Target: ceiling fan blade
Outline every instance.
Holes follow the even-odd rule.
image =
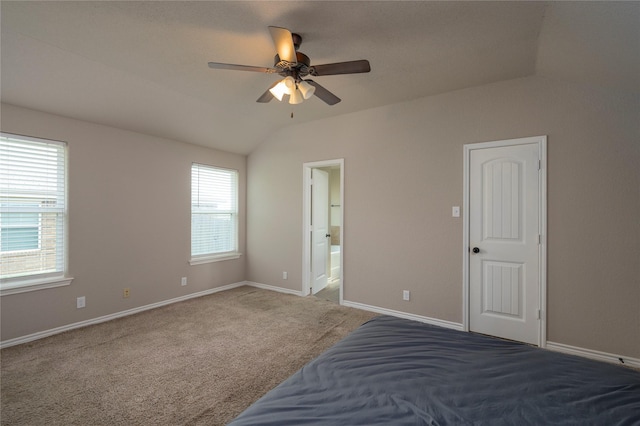
[[[315,76],[319,76],[343,74],[364,73],[370,72],[371,68],[368,60],[355,60],[357,61],[352,61],[311,66],[309,70],[309,74]]]
[[[256,101],[256,102],[261,103],[267,103],[271,101],[274,97],[270,91],[270,89],[271,89],[277,85],[280,81],[275,81]]]
[[[275,68],[262,67],[242,65],[231,64],[211,62],[208,62],[208,66],[213,69],[224,69],[228,70],[249,71],[267,73],[277,73],[280,71]]]
[[[340,102],[342,100],[336,96],[325,88],[319,84],[312,80],[303,80],[315,87],[314,95],[316,96],[329,105],[334,105]]]
[[[273,39],[276,50],[281,60],[296,64],[297,60],[296,53],[292,37],[292,33],[287,29],[279,27],[269,26],[269,30]]]

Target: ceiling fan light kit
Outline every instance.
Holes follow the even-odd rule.
[[[298,84],[298,88],[302,94],[305,100],[309,99],[315,92],[315,87],[303,80]]]
[[[289,100],[289,104],[297,104],[302,103],[304,99],[300,91],[301,90],[295,89],[291,94]]]
[[[282,101],[282,99],[285,94],[290,96],[289,101],[290,104],[298,104],[310,98],[315,93],[315,87],[301,79],[297,84],[292,76],[288,76],[273,87],[268,90],[278,101]]]
[[[315,95],[329,105],[334,105],[342,100],[314,80],[302,80],[307,76],[319,76],[343,74],[364,73],[371,72],[370,63],[366,60],[360,60],[311,66],[309,57],[297,50],[302,42],[302,37],[297,34],[292,34],[288,29],[271,26],[269,28],[277,53],[272,68],[211,62],[207,65],[213,69],[222,69],[260,72],[270,74],[278,74],[285,79],[275,83],[256,100],[260,103],[266,103],[275,98],[281,102],[285,94],[289,96],[289,104],[299,104]]]
[[[279,82],[273,87],[268,90],[276,99],[278,99],[280,102],[285,94],[290,95],[292,94],[293,90],[295,90],[295,81],[292,76],[287,76],[283,80]]]

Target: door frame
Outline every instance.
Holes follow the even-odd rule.
[[[344,158],[327,160],[303,163],[303,228],[302,233],[303,237],[302,276],[302,288],[301,292],[302,296],[308,296],[311,292],[311,170],[315,168],[339,167],[340,171],[340,203],[341,207],[340,212],[340,266],[339,304],[343,305],[344,267],[344,213],[345,209],[344,196]]]
[[[538,246],[540,289],[540,298],[539,302],[540,310],[538,341],[538,347],[546,348],[547,324],[547,193],[547,135],[468,144],[463,145],[464,150],[463,185],[463,320],[463,330],[468,332],[470,328],[469,301],[470,283],[469,268],[470,247],[469,234],[470,230],[469,221],[470,187],[469,183],[470,175],[470,160],[471,150],[503,147],[537,143],[539,148],[540,160],[538,179],[539,199],[539,224],[540,242]]]

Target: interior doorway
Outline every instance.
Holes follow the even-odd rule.
[[[465,145],[465,184],[464,271],[465,329],[540,346],[545,346],[546,336],[546,136],[534,137]]]
[[[321,298],[337,303],[342,304],[343,298],[343,268],[344,264],[343,249],[344,245],[343,234],[344,199],[344,159],[303,163],[303,282],[302,295],[313,294]]]

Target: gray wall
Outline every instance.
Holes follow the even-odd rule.
[[[240,232],[240,252],[245,252],[245,219],[246,157],[173,141],[47,114],[3,104],[1,112],[2,131],[69,142],[69,274],[75,278],[70,286],[11,295],[1,296],[1,339],[6,340],[166,300],[244,280],[245,258],[189,267],[190,247],[190,170],[192,161],[239,170]],[[76,309],[77,296],[86,296],[86,309]],[[122,291],[126,286],[131,289],[130,299],[123,299]],[[182,287],[179,280],[185,275],[189,285]]]
[[[345,235],[344,246],[345,300],[456,322],[462,322],[462,218],[451,218],[451,205],[462,205],[462,144],[537,135],[548,135],[548,337],[551,341],[640,358],[640,187],[639,98],[593,87],[567,84],[537,76],[469,89],[292,127],[271,136],[249,158],[2,104],[2,131],[68,141],[70,146],[70,274],[76,278],[70,286],[1,297],[2,341],[244,280],[301,291],[302,247],[302,163],[345,157]],[[193,160],[240,170],[240,259],[191,267],[187,263],[189,255],[189,169]],[[87,296],[87,308],[76,310],[75,303],[77,296]],[[401,289],[412,290],[411,302],[401,301]],[[131,298],[122,299],[123,287],[131,287]],[[187,288],[179,285],[181,275],[190,278]],[[282,280],[282,271],[289,271],[289,280]]]
[[[640,358],[640,189],[639,97],[593,87],[564,83],[541,77],[531,77],[463,90],[287,128],[270,138],[248,157],[247,280],[300,291],[302,278],[302,163],[337,158],[345,158],[344,300],[455,322],[462,322],[462,218],[451,218],[451,206],[462,206],[463,144],[548,134],[548,341]],[[402,289],[411,290],[411,302],[402,302]],[[289,280],[282,280],[282,271],[289,271]]]

